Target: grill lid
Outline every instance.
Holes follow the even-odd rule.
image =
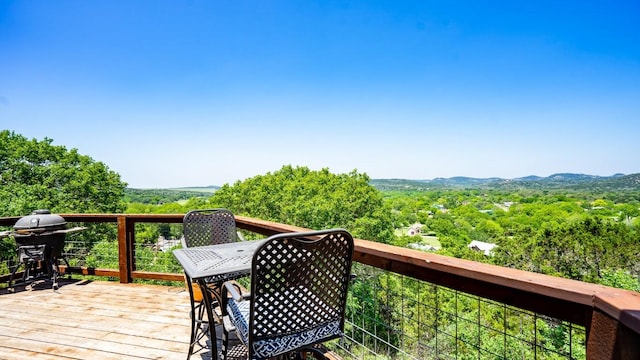
[[[31,215],[22,217],[15,223],[14,228],[18,233],[21,230],[35,231],[40,230],[53,230],[63,228],[66,226],[66,222],[63,217],[50,213],[48,209],[35,210]]]

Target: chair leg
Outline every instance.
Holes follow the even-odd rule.
[[[193,353],[194,346],[196,341],[195,342],[196,334],[196,325],[195,312],[195,308],[193,302],[191,304],[191,311],[190,315],[191,323],[191,331],[189,349],[187,357],[187,360],[189,360],[190,357]]]
[[[222,359],[225,360],[227,359],[228,353],[228,343],[229,335],[227,330],[223,325],[222,340]]]

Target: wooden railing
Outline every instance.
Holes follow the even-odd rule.
[[[587,359],[640,359],[640,293],[486,264],[407,249],[364,240],[356,239],[354,257],[355,261],[381,269],[446,287],[584,326],[587,331]],[[181,223],[184,214],[61,214],[67,222],[94,223],[116,223],[118,228],[119,270],[76,267],[62,270],[67,272],[91,275],[118,277],[121,283],[128,283],[136,279],[146,279],[182,281],[182,274],[153,273],[136,270],[135,257],[135,223]],[[236,216],[238,228],[268,236],[277,233],[309,230],[304,228],[240,216]],[[17,221],[18,217],[0,218],[0,226],[11,226]]]

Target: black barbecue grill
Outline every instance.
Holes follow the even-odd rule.
[[[85,229],[81,227],[67,229],[67,224],[63,217],[53,214],[48,210],[36,210],[30,215],[21,218],[15,223],[13,231],[8,231],[0,234],[4,236],[13,236],[16,243],[19,263],[14,269],[9,279],[8,287],[10,288],[15,274],[20,267],[24,265],[24,272],[22,278],[22,283],[30,285],[36,280],[41,278],[50,279],[55,290],[58,286],[57,279],[59,272],[58,260],[63,259],[67,266],[70,266],[61,253],[64,247],[66,234]]]

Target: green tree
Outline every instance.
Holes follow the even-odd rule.
[[[632,224],[632,220],[640,215],[640,206],[637,201],[632,203],[619,204],[615,206],[619,213],[619,220],[627,224]]]
[[[501,237],[504,233],[504,231],[500,224],[493,220],[485,220],[479,222],[476,226],[476,230],[481,232],[487,235],[487,239],[493,239]]]
[[[45,208],[55,212],[64,212],[79,213],[94,212],[101,213],[122,212],[125,208],[122,199],[126,184],[121,182],[119,174],[112,171],[102,162],[98,162],[87,156],[79,154],[77,149],[68,150],[63,146],[54,146],[49,138],[39,141],[35,139],[29,140],[25,137],[3,129],[0,133],[0,216],[16,216],[29,214],[36,209]]]
[[[496,258],[507,264],[526,270],[544,273],[589,282],[601,282],[604,275],[603,270],[608,269],[626,269],[633,270],[640,252],[640,246],[636,235],[626,225],[602,218],[589,216],[578,221],[564,221],[560,219],[545,223],[535,235],[530,237],[522,236],[516,236],[514,241],[507,243],[502,242],[496,253]]]
[[[392,215],[390,209],[385,205],[381,193],[369,184],[369,177],[354,170],[348,174],[331,174],[327,168],[317,171],[313,171],[306,167],[293,167],[288,165],[275,172],[257,176],[231,185],[226,185],[213,194],[210,202],[216,206],[227,208],[237,214],[314,229],[337,227],[345,228],[355,236],[371,240],[389,243],[394,239]]]

